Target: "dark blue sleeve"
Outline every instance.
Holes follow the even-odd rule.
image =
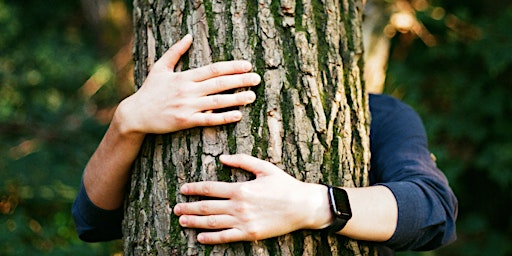
[[[370,110],[372,114],[371,133],[370,137],[372,157],[370,175],[370,184],[379,184],[388,187],[395,196],[398,206],[398,222],[394,235],[384,245],[395,250],[432,250],[456,240],[456,228],[455,224],[458,206],[457,200],[448,183],[446,178],[436,165],[428,148],[426,132],[419,116],[413,109],[398,100],[388,96],[378,95],[370,95]]]
[[[98,207],[92,203],[87,194],[83,185],[83,183],[72,207],[72,215],[74,219],[78,235],[81,240],[88,242],[95,242],[108,241],[122,238],[121,225],[123,217],[123,211],[122,207],[115,210],[105,210]]]

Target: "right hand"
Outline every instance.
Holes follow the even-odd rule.
[[[236,155],[221,155],[220,160],[223,164],[250,172],[257,177],[253,180],[242,182],[232,182],[204,181],[184,184],[179,190],[183,195],[192,196],[207,197],[207,199],[176,204],[173,211],[179,218],[180,225],[187,228],[195,228],[201,230],[197,238],[200,243],[209,244],[219,244],[231,242],[260,240],[278,236],[302,229],[319,229],[327,226],[331,220],[331,214],[328,201],[326,186],[318,184],[301,182],[271,163],[245,154]]]
[[[181,72],[174,72],[174,69],[180,58],[191,47],[192,39],[191,35],[186,35],[184,38],[170,48],[154,65],[143,85],[137,92],[121,102],[112,121],[118,124],[122,133],[127,134],[133,133],[144,134],[152,133],[157,134],[168,133],[198,126],[209,126],[220,125],[239,121],[242,117],[241,111],[233,110],[217,113],[212,112],[211,110],[243,105],[255,102],[255,93],[249,90],[231,94],[216,94],[227,90],[256,85],[262,80],[258,74],[249,72],[252,68],[250,62],[241,60],[233,61],[219,62],[202,67]]]

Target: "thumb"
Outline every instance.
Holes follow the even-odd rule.
[[[267,161],[262,160],[252,156],[244,154],[238,154],[234,155],[220,155],[220,161],[224,164],[232,167],[239,168],[252,173],[257,176],[255,177],[266,176],[276,173],[276,171],[283,171],[273,164]]]
[[[164,54],[157,62],[160,65],[162,65],[172,71],[174,71],[175,66],[184,53],[189,49],[192,43],[192,36],[189,34],[187,34],[179,41],[173,45]]]

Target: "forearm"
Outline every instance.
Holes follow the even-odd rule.
[[[108,210],[116,209],[121,206],[124,198],[125,188],[129,178],[129,171],[133,162],[137,155],[144,138],[144,134],[128,131],[122,127],[120,109],[118,109],[114,118],[106,133],[95,152],[89,161],[85,169],[83,179],[85,189],[91,201],[98,207]]]
[[[352,218],[348,221],[346,226],[338,233],[354,239],[361,240],[384,242],[390,239],[394,232],[397,224],[398,214],[397,204],[394,196],[388,188],[383,186],[373,186],[361,188],[345,188],[348,194],[352,212]]]
[[[192,43],[192,37],[188,35],[172,46],[153,66],[144,83],[137,92],[124,100],[119,105],[109,128],[85,168],[83,178],[83,187],[73,207],[73,215],[82,239],[90,241],[108,240],[118,238],[120,234],[120,208],[123,203],[126,186],[129,179],[131,166],[137,156],[146,134],[165,134],[195,127],[222,125],[239,121],[242,117],[242,112],[231,108],[253,103],[256,96],[251,89],[229,94],[231,90],[257,85],[262,80],[258,74],[250,72],[252,68],[250,62],[242,60],[219,62],[207,66],[180,72],[173,72],[181,56],[188,50]],[[116,232],[111,232],[113,226]]]
[[[245,182],[212,182],[214,181],[187,183],[181,187],[180,192],[188,196],[202,196],[224,200],[203,200],[177,204],[174,208],[174,213],[179,216],[179,224],[185,227],[211,230],[198,234],[198,241],[207,244],[215,244],[239,241],[255,241],[278,236],[302,229],[319,230],[326,228],[332,223],[332,217],[327,191],[327,186],[313,183],[302,182],[294,178],[271,163],[243,154],[237,155],[222,155],[220,159],[223,164],[248,171],[256,175],[256,179]],[[381,242],[386,241],[393,236],[397,223],[397,204],[393,193],[386,187],[377,185],[363,188],[346,188],[352,211],[352,217],[338,234],[355,239]]]
[[[372,186],[361,188],[344,188],[347,192],[352,212],[352,216],[343,229],[337,233],[358,240],[375,241],[380,242],[387,241],[393,235],[397,225],[398,211],[396,200],[392,192],[386,186]],[[312,197],[316,197],[316,202],[320,202],[320,210],[312,213],[317,217],[311,228],[316,229],[321,229],[327,227],[332,221],[332,216],[327,198],[327,187],[315,184],[314,186],[322,186],[326,188],[316,189],[316,194],[311,194]]]

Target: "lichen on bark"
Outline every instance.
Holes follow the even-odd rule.
[[[258,96],[255,103],[240,107],[244,117],[239,123],[219,127],[195,128],[170,134],[148,136],[133,169],[130,192],[126,202],[123,230],[126,255],[345,255],[349,254],[368,255],[374,252],[364,245],[340,236],[331,236],[315,231],[297,231],[290,234],[261,241],[209,246],[199,244],[196,240],[197,230],[181,228],[171,210],[175,203],[201,199],[179,195],[178,189],[183,183],[202,180],[243,181],[253,178],[244,171],[223,167],[218,161],[218,155],[230,153],[245,153],[270,161],[300,180],[308,182],[320,182],[346,186],[366,186],[369,161],[369,119],[367,99],[362,78],[362,42],[360,38],[361,0],[329,0],[151,0],[143,1],[135,0],[134,5],[135,37],[134,55],[135,61],[135,79],[137,86],[141,86],[152,64],[168,48],[188,32],[194,36],[193,45],[176,70],[193,68],[224,60],[237,59],[249,60],[263,79],[259,86],[252,88]]]

